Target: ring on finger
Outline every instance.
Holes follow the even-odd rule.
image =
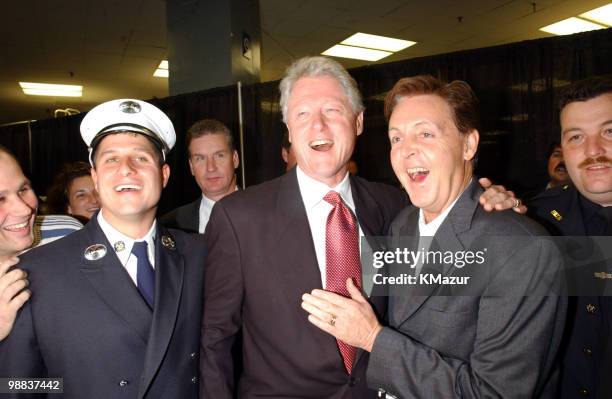
[[[331,326],[335,326],[336,322],[336,316],[334,314],[330,314],[331,318],[330,317],[329,323]]]
[[[515,199],[515,205],[514,203],[513,208],[519,208],[521,205],[521,200],[519,199]]]

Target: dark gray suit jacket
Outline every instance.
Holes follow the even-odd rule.
[[[364,376],[367,357],[362,352],[357,356],[352,375],[348,376],[335,339],[307,321],[307,314],[300,306],[302,294],[323,286],[305,208],[300,194],[295,168],[281,177],[226,197],[215,204],[204,237],[210,251],[207,264],[201,362],[202,384],[201,398],[230,399],[237,392],[239,398],[265,397],[269,399],[304,398],[356,398],[375,397],[377,392],[366,389]],[[393,218],[408,202],[405,194],[390,186],[368,182],[358,177],[351,177],[350,183],[359,223],[365,235],[379,236],[385,234]],[[231,348],[240,329],[243,337],[243,369],[238,390],[233,386],[234,376]]]
[[[538,235],[547,235],[534,221],[510,211],[487,213],[477,203],[482,190],[474,180],[464,192],[436,233],[431,249],[451,252],[487,249],[482,265],[465,265],[461,269],[452,264],[425,264],[420,275],[439,273],[443,276],[470,276],[469,285],[424,284],[420,286],[394,285],[390,287],[389,326],[382,329],[373,346],[367,372],[368,386],[382,389],[393,395],[403,398],[532,398],[553,397],[556,371],[556,356],[562,332],[567,301],[565,297],[544,295],[558,289],[561,282],[559,253],[550,241],[537,239]],[[407,244],[412,251],[419,234],[418,226],[419,208],[406,208],[392,224],[391,248]],[[410,272],[409,266],[396,264],[389,266],[391,276]],[[403,240],[399,237],[416,237]]]
[[[163,225],[169,228],[175,228],[190,233],[199,233],[199,210],[202,197],[200,196],[199,198],[192,202],[177,208],[169,212],[161,217],[160,220]]]
[[[34,249],[22,257],[20,266],[27,270],[33,294],[18,316],[12,332],[0,345],[0,377],[62,377],[64,384],[64,398],[84,399],[133,398],[198,398],[198,362],[204,264],[206,254],[203,241],[180,231],[168,231],[158,224],[155,249],[155,289],[154,312],[149,308],[114,252],[94,217],[83,229],[50,244]],[[94,244],[104,244],[108,250],[105,256],[97,260],[89,260],[84,257],[86,249]],[[30,396],[17,394],[15,398],[23,399]]]

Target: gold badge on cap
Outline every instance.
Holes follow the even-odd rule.
[[[560,221],[562,220],[562,216],[557,212],[559,211],[553,210],[550,212],[553,217],[558,221]]]
[[[174,239],[171,236],[167,235],[164,235],[161,237],[162,245],[165,247],[169,249],[173,250],[177,247],[176,246]]]
[[[94,261],[102,258],[106,255],[107,251],[107,249],[105,245],[101,244],[93,244],[85,249],[84,256],[87,260]]]
[[[119,107],[122,112],[132,114],[141,112],[141,105],[134,101],[125,101],[121,103],[120,102]]]
[[[595,272],[594,275],[595,278],[604,279],[612,279],[612,273],[600,272]]]
[[[125,248],[125,243],[122,241],[116,241],[113,246],[115,251],[116,252],[120,252],[124,250]]]

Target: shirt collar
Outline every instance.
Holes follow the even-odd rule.
[[[298,165],[296,168],[297,179],[301,194],[306,210],[310,209],[318,205],[322,201],[324,196],[331,190],[338,192],[345,203],[351,210],[355,211],[355,207],[352,195],[348,170],[342,181],[336,186],[331,188],[325,184],[305,174]]]
[[[209,198],[203,193],[202,192],[202,196],[203,200],[202,203],[205,203],[207,207],[212,208],[212,206],[217,202]],[[239,189],[238,185],[236,185],[235,188],[234,192],[238,191]]]
[[[433,237],[450,212],[454,207],[457,202],[461,197],[467,188],[472,182],[472,178],[470,180],[464,189],[457,197],[449,207],[448,207],[439,215],[433,220],[428,223],[425,222],[423,210],[419,208],[419,234],[422,236],[429,236]]]
[[[131,253],[133,245],[135,241],[146,241],[148,246],[148,254],[150,259],[154,259],[155,248],[156,220],[154,220],[150,229],[144,236],[138,239],[134,239],[127,236],[116,229],[104,218],[101,210],[96,217],[99,225],[120,261],[122,265],[126,264]]]
[[[201,202],[203,206],[207,206],[206,207],[211,209],[215,203],[216,201],[213,200],[209,198],[204,194],[202,192],[202,200]]]

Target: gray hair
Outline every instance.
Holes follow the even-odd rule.
[[[344,91],[355,114],[361,113],[365,108],[363,104],[361,95],[355,81],[344,68],[336,61],[326,57],[318,56],[301,58],[291,64],[287,69],[279,87],[280,93],[280,102],[283,118],[283,122],[287,123],[287,114],[288,100],[295,82],[301,78],[307,76],[313,77],[320,76],[328,76],[336,79]]]

